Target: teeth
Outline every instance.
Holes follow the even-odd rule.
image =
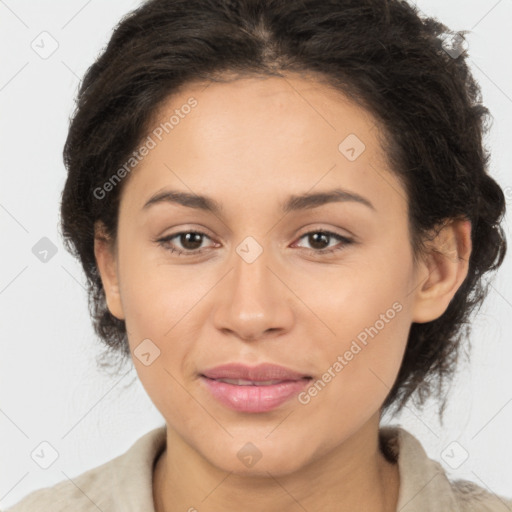
[[[275,380],[261,381],[257,382],[248,380],[240,379],[214,379],[217,380],[217,381],[235,385],[243,385],[241,386],[253,385],[260,386],[277,384],[283,381],[279,380]]]

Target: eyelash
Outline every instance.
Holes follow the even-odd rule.
[[[204,236],[210,238],[206,233],[195,231],[182,231],[157,240],[155,241],[166,250],[179,256],[183,255],[192,256],[200,254],[207,248],[195,250],[184,250],[176,249],[169,245],[171,240],[184,234],[195,234]],[[319,229],[320,230],[315,230],[305,233],[299,237],[299,240],[312,234],[322,234],[337,239],[344,244],[340,247],[335,247],[327,249],[321,249],[317,250],[313,249],[305,249],[308,251],[317,254],[330,254],[345,249],[347,245],[353,244],[354,241],[346,237],[330,231]]]

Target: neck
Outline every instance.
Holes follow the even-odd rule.
[[[388,461],[380,451],[378,437],[379,417],[377,414],[357,432],[328,454],[311,462],[294,473],[276,477],[271,475],[254,477],[226,472],[212,465],[199,454],[168,426],[166,450],[162,453],[155,465],[153,491],[156,512],[194,511],[209,512],[221,510],[228,512],[242,510],[249,512],[265,510],[271,512],[295,511],[300,509],[345,512],[356,510],[365,510],[377,512],[395,512],[398,498],[399,478],[397,465]]]

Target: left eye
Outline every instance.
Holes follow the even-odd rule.
[[[354,242],[352,240],[344,236],[329,231],[319,230],[316,231],[312,231],[303,235],[298,239],[307,238],[309,244],[314,246],[318,244],[323,245],[327,240],[336,239],[340,242],[342,242],[341,247],[338,242],[338,244],[332,247],[323,247],[312,249],[313,252],[321,254],[330,253],[340,250],[346,248],[344,247]],[[326,243],[329,245],[329,242]]]
[[[207,248],[201,246],[204,238],[211,238],[203,232],[189,231],[191,232],[181,232],[156,240],[156,242],[167,250],[178,255],[184,254],[189,255],[195,255],[200,253]],[[333,232],[322,230],[316,230],[303,234],[299,239],[307,238],[309,243],[315,247],[312,249],[305,248],[307,251],[319,254],[331,253],[335,251],[341,250],[354,241],[351,239]],[[337,239],[340,243],[332,247],[323,247],[327,240],[333,239]],[[174,248],[175,244],[170,241],[177,238],[183,248]],[[327,241],[327,246],[330,244]]]

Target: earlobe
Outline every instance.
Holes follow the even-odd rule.
[[[471,222],[467,220],[456,220],[452,221],[443,227],[434,239],[428,243],[428,251],[418,271],[418,279],[415,294],[412,322],[423,323],[435,320],[445,312],[458,289],[466,278],[469,266],[469,260],[472,248],[471,237]]]
[[[95,226],[94,250],[96,261],[105,293],[107,306],[111,314],[120,320],[124,320],[124,314],[122,306],[119,285],[117,270],[116,254],[112,242],[107,235],[103,225],[98,221]]]

